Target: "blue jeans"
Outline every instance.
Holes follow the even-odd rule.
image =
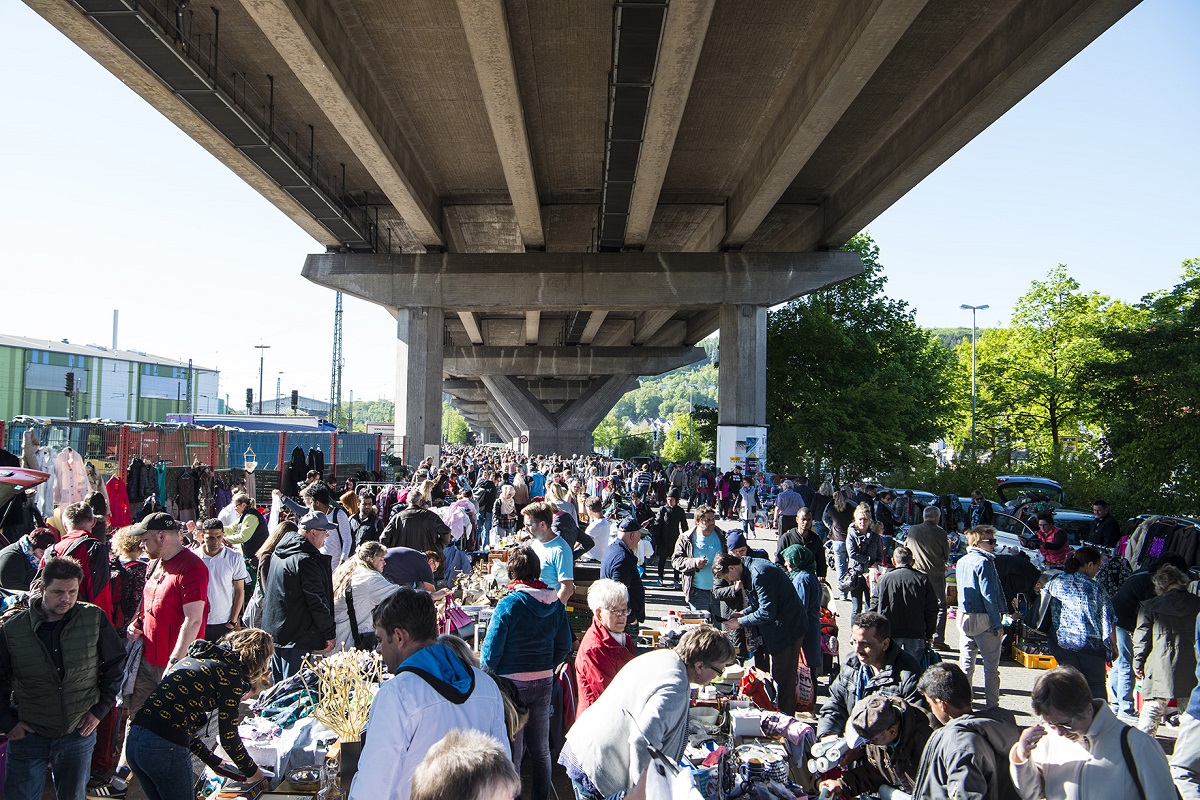
[[[517,688],[519,700],[529,709],[529,719],[524,728],[515,736],[513,748],[513,761],[519,772],[525,751],[528,748],[531,764],[532,785],[531,800],[548,800],[550,794],[552,765],[549,740],[550,715],[553,677],[547,677],[530,681],[512,681]]]
[[[840,586],[845,575],[848,569],[848,558],[847,543],[844,541],[834,541],[833,546],[837,576],[837,586]]]
[[[138,725],[132,725],[125,746],[126,757],[148,800],[194,800],[195,795],[192,769],[192,755],[187,747],[175,744]]]
[[[274,680],[279,682],[297,673],[301,670],[304,657],[311,652],[305,648],[290,646],[276,646],[271,661]]]
[[[576,800],[606,800],[603,796],[581,781],[572,779],[572,786],[575,792]]]
[[[711,590],[700,589],[693,586],[690,590],[687,600],[689,606],[692,610],[701,611],[707,611],[715,617],[714,607],[715,607]]]
[[[492,511],[480,511],[478,518],[480,535],[479,538],[480,548],[486,548],[490,546],[489,533],[491,528],[492,518]]]
[[[742,519],[742,528],[743,532],[747,537],[751,537],[754,533],[755,521],[754,519]]]
[[[43,794],[48,766],[53,779],[56,797],[60,800],[82,800],[90,773],[91,758],[96,738],[95,732],[85,737],[73,731],[63,736],[52,738],[30,733],[17,740],[9,740],[8,745],[3,796],[9,800],[40,800]]]
[[[1110,673],[1108,684],[1113,699],[1111,705],[1113,712],[1134,715],[1132,663],[1132,633],[1117,626],[1116,635],[1118,651],[1118,657]]]

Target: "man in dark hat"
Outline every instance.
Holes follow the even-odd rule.
[[[820,788],[832,796],[854,796],[877,793],[885,784],[910,795],[914,788],[922,752],[932,733],[928,717],[924,710],[908,703],[903,698],[874,694],[857,702],[851,714],[848,734],[855,734],[846,741],[851,750],[865,747],[864,758],[837,779],[822,781]]]
[[[274,550],[264,588],[263,614],[261,627],[273,636],[276,644],[272,662],[275,681],[282,680],[298,672],[305,656],[314,652],[329,652],[334,646],[336,627],[333,614],[333,590],[330,557],[321,551],[330,531],[338,528],[323,512],[311,511],[299,519],[300,530],[284,535]]]
[[[625,517],[618,525],[618,533],[605,551],[601,567],[601,577],[614,580],[624,585],[629,591],[629,614],[626,631],[628,632],[646,619],[645,592],[641,577],[638,570],[638,562],[636,552],[640,541],[645,531],[635,517]]]

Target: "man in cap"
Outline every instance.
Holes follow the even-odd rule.
[[[131,641],[142,640],[143,650],[130,699],[126,706],[130,721],[139,712],[150,693],[161,681],[166,670],[187,656],[188,648],[201,634],[208,612],[208,570],[202,559],[184,546],[182,526],[168,514],[154,511],[132,528],[141,539],[142,547],[152,561],[153,567],[147,574],[140,615],[128,626],[127,635]],[[123,798],[131,770],[123,753],[116,774],[109,783],[88,789],[88,798]]]
[[[300,531],[285,534],[274,550],[265,584],[261,627],[273,636],[275,644],[272,666],[276,682],[298,672],[305,656],[315,652],[329,652],[334,647],[336,628],[333,613],[333,590],[330,557],[320,551],[330,534],[337,526],[322,512],[310,511],[299,520]]]
[[[913,791],[922,752],[932,733],[925,711],[895,696],[871,695],[858,702],[852,711],[847,732],[847,744],[852,751],[865,747],[865,753],[855,766],[843,772],[840,778],[821,781],[820,788],[832,796],[856,796],[877,793],[885,784],[910,795]]]
[[[202,538],[193,550],[201,558],[208,570],[209,576],[208,592],[209,610],[205,628],[204,640],[215,643],[226,633],[236,628],[245,600],[245,589],[249,576],[245,561],[239,553],[226,545],[224,538],[225,530],[222,522],[216,518],[203,520],[200,526]]]
[[[601,566],[601,577],[614,580],[625,586],[629,593],[629,616],[627,620],[627,630],[636,629],[637,625],[646,620],[645,592],[641,576],[638,570],[637,548],[645,531],[635,517],[627,517],[618,522],[618,534],[605,551]]]

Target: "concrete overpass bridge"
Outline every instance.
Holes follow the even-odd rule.
[[[524,438],[530,450],[587,451],[592,429],[638,377],[701,360],[700,339],[721,330],[719,425],[748,431],[765,424],[765,309],[856,274],[862,265],[836,249],[1135,6],[1135,0],[383,0],[28,0],[27,4],[164,114],[326,247],[302,266],[307,279],[388,307],[397,320],[397,434],[406,435],[412,461],[436,450],[440,437],[442,390],[449,392],[475,429],[505,440]]]

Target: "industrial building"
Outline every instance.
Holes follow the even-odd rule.
[[[0,419],[11,420],[21,415],[55,419],[105,419],[117,422],[163,422],[170,413],[216,414],[225,412],[225,404],[219,395],[219,374],[217,370],[132,350],[117,350],[98,345],[81,345],[0,334]],[[67,394],[68,372],[72,375],[74,398]]]

